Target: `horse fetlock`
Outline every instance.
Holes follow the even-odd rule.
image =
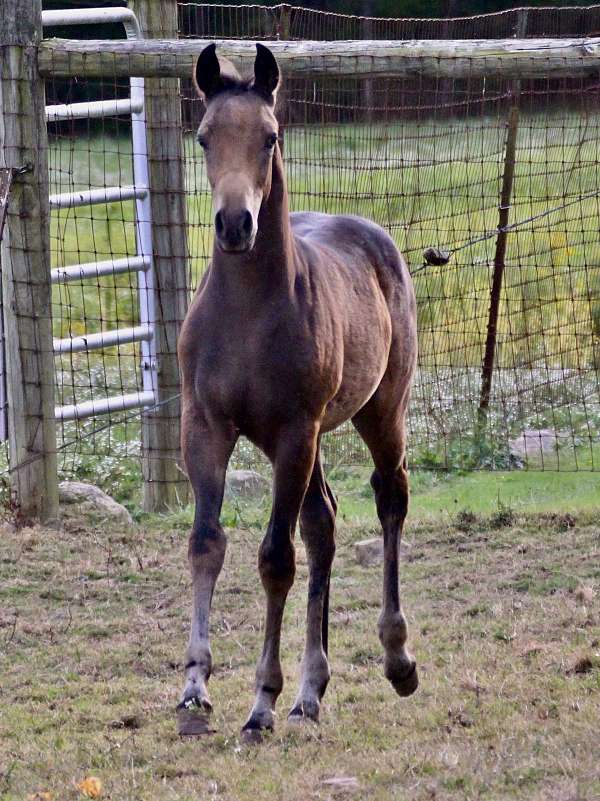
[[[187,649],[185,657],[185,668],[187,677],[196,676],[204,680],[208,680],[212,671],[212,654],[209,646],[204,643],[202,644],[190,643]]]
[[[259,664],[256,675],[255,688],[257,695],[266,698],[274,706],[277,699],[282,692],[284,681],[281,667],[269,664],[266,668]]]
[[[381,614],[378,623],[378,630],[380,642],[386,651],[398,651],[404,647],[408,636],[408,629],[406,620],[401,612]]]
[[[211,673],[212,665],[212,657],[210,649],[206,644],[190,644],[187,650],[185,666],[186,676],[186,683],[179,706],[187,708],[196,707],[208,713],[212,712],[212,705],[210,701],[206,685]]]
[[[321,649],[321,653],[305,660],[302,670],[302,685],[310,688],[314,688],[319,699],[322,698],[331,677],[331,673],[328,661],[325,654]]]

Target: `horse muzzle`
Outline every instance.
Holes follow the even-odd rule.
[[[250,251],[254,243],[256,232],[252,214],[246,209],[232,213],[227,212],[223,209],[217,212],[215,216],[215,230],[216,240],[221,250],[228,253],[244,253]]]

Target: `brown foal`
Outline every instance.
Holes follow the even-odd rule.
[[[336,501],[323,473],[319,451],[320,437],[350,418],[372,454],[375,468],[371,481],[384,537],[383,604],[377,627],[385,653],[384,672],[400,696],[412,694],[418,683],[415,661],[406,649],[407,629],[399,598],[398,547],[409,499],[405,451],[405,419],[417,349],[415,298],[407,266],[386,231],[363,218],[312,213],[290,213],[274,106],[280,71],[268,48],[258,44],[253,79],[242,81],[230,63],[217,57],[213,43],[200,54],[194,78],[207,107],[197,137],[204,150],[215,213],[215,240],[212,261],[191,304],[178,344],[183,386],[182,444],[185,462],[195,495],[196,513],[188,547],[193,586],[193,615],[186,659],[186,682],[180,706],[211,710],[207,687],[212,661],[209,639],[209,612],[215,584],[224,560],[226,541],[220,518],[227,464],[239,435],[244,435],[265,453],[274,467],[273,504],[267,531],[259,550],[258,565],[266,596],[265,642],[256,673],[255,701],[243,731],[249,739],[273,727],[275,703],[284,685],[279,653],[282,616],[295,571],[293,538],[298,520],[307,555],[309,574],[306,640],[299,691],[289,715],[291,720],[318,720],[320,703],[330,677],[327,655],[328,595],[334,544]]]

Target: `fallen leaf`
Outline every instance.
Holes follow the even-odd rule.
[[[28,801],[53,801],[53,794],[48,791],[38,791],[28,796]]]
[[[77,785],[77,789],[88,798],[95,799],[99,798],[102,793],[102,783],[100,779],[93,776],[88,776]]]

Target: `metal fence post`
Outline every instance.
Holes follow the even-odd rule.
[[[515,166],[516,147],[518,132],[521,80],[513,80],[511,89],[512,101],[508,118],[504,160],[504,167],[499,208],[498,227],[499,231],[496,242],[485,348],[482,368],[480,398],[478,413],[479,427],[485,427],[491,394],[497,340],[497,328],[505,263],[508,233],[505,229],[509,221]],[[525,37],[527,22],[527,9],[519,9],[516,37],[520,39]]]
[[[41,0],[5,0],[0,44],[2,51],[0,62],[0,168],[28,168],[13,185],[0,255],[2,266],[2,284],[6,345],[9,450],[11,488],[19,515],[26,519],[52,520],[58,516],[58,497],[55,419],[54,414],[54,362],[51,317],[50,251],[49,234],[49,197],[44,83],[38,71],[37,51],[41,36]]]
[[[152,216],[152,245],[155,275],[155,337],[158,368],[158,407],[143,414],[142,422],[142,449],[144,488],[143,509],[150,512],[160,512],[186,502],[188,494],[188,482],[180,467],[180,399],[180,381],[176,350],[177,340],[188,304],[188,272],[186,226],[187,222],[185,188],[180,87],[178,78],[152,78],[145,81],[149,176]],[[176,39],[178,34],[177,0],[132,0],[130,5],[137,16],[144,36],[151,38]]]

